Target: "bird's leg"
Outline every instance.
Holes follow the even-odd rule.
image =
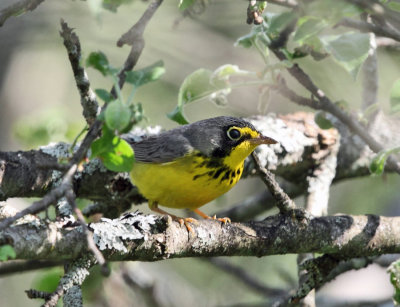
[[[173,220],[178,221],[181,226],[184,225],[185,225],[186,229],[192,233],[195,233],[193,229],[189,224],[190,223],[196,223],[197,221],[196,219],[192,218],[182,218],[169,213],[159,208],[157,202],[149,202],[149,209],[153,211],[163,215],[167,215],[171,217]]]
[[[200,216],[206,219],[212,219],[217,220],[224,223],[224,224],[228,223],[232,223],[231,222],[230,218],[226,217],[222,218],[216,218],[216,216],[211,217],[206,214],[198,209],[193,209],[193,213],[194,212]]]

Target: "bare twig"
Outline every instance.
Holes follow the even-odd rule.
[[[220,211],[214,214],[217,216],[224,216],[228,217],[233,221],[237,222],[250,220],[260,214],[276,207],[277,200],[267,191],[264,191],[260,193],[252,196],[251,196],[242,202],[236,204],[229,208]],[[304,193],[304,186],[290,184],[287,182],[281,185],[283,189],[292,199]]]
[[[45,0],[22,0],[20,1],[15,3],[1,10],[0,11],[0,28],[4,24],[6,20],[12,16],[16,16],[26,12],[28,11],[32,11],[41,4]]]
[[[363,32],[371,32],[378,36],[390,38],[394,39],[394,40],[399,42],[400,40],[400,31],[397,30],[392,28],[381,26],[376,25],[368,22],[357,20],[356,20],[349,18],[344,18],[336,25],[338,26],[342,26],[357,29]]]
[[[100,251],[96,245],[93,238],[93,234],[88,227],[86,223],[83,215],[81,211],[77,206],[75,200],[75,196],[74,191],[70,190],[66,192],[66,198],[70,205],[73,209],[81,226],[82,226],[85,232],[87,241],[88,248],[93,254],[96,260],[102,269],[102,274],[109,277],[110,271],[102,253]]]
[[[0,264],[0,276],[10,274],[29,271],[57,266],[63,265],[63,261],[56,261],[58,260],[52,261],[30,260],[24,261],[16,260],[14,261],[10,261],[4,262]]]
[[[376,50],[377,47],[374,33],[370,33],[370,47],[368,57],[364,63],[362,70],[363,77],[362,100],[362,108],[364,111],[369,107],[373,105],[377,102],[378,84],[378,62]],[[370,116],[369,118],[373,120]]]
[[[64,291],[61,285],[58,285],[55,291],[51,293],[44,293],[43,297],[33,297],[36,298],[43,298],[45,299],[45,303],[41,306],[44,307],[55,307],[57,304],[59,300],[64,293]]]
[[[90,87],[90,83],[85,70],[81,65],[81,47],[80,42],[78,37],[63,19],[61,19],[61,29],[60,34],[64,40],[64,44],[67,50],[76,83],[81,99],[81,103],[83,110],[83,115],[88,125],[91,126],[95,121],[100,110],[95,94]]]
[[[163,1],[164,0],[153,0],[148,7],[139,20],[124,34],[120,38],[117,43],[117,47],[121,47],[126,44],[132,46],[129,55],[125,61],[123,69],[120,71],[118,76],[119,80],[119,85],[121,88],[125,81],[126,76],[125,73],[133,69],[137,62],[144,48],[145,42],[143,36],[143,34],[147,24]],[[115,88],[111,90],[112,95],[116,95]]]
[[[352,3],[369,12],[370,12],[372,18],[376,18],[380,24],[389,27],[394,30],[400,28],[400,14],[397,12],[386,7],[382,2],[375,0],[345,0],[348,2]]]
[[[262,180],[266,185],[271,193],[277,201],[277,206],[281,213],[286,213],[296,208],[296,206],[292,199],[281,189],[279,185],[276,181],[273,174],[264,167],[261,164],[255,152],[252,156],[257,167],[261,175]]]
[[[220,258],[211,258],[206,260],[226,273],[227,273],[232,275],[242,282],[251,289],[260,294],[266,296],[281,296],[286,295],[286,291],[282,289],[275,288],[269,287],[265,285],[254,277],[250,275],[247,271],[238,266],[233,265],[227,261]]]
[[[33,299],[42,299],[49,300],[51,296],[53,294],[45,291],[40,291],[33,289],[29,289],[31,290],[26,290],[25,293],[27,294],[28,298]]]
[[[295,64],[287,69],[292,76],[316,98],[316,101],[311,100],[313,103],[309,103],[310,100],[298,98],[301,96],[295,95],[295,102],[300,101],[315,109],[320,109],[328,112],[335,116],[343,123],[348,126],[350,130],[357,134],[370,148],[373,152],[379,152],[385,148],[377,141],[371,135],[357,120],[353,118],[330,100],[321,89],[316,86],[308,75],[300,68],[298,64]],[[389,156],[388,165],[400,174],[400,164],[393,158]],[[286,56],[280,49],[272,49],[272,50],[279,60],[287,60]]]
[[[335,258],[329,255],[325,255],[314,259],[305,259],[300,265],[300,269],[304,271],[304,277],[296,293],[291,299],[296,301],[303,298],[313,289],[318,289],[341,274],[350,270],[356,270],[361,269],[367,266],[371,263],[373,258],[366,257],[362,258],[357,258],[349,260],[343,260]]]
[[[157,298],[155,288],[155,284],[154,280],[147,280],[151,278],[146,279],[142,276],[138,274],[134,271],[127,268],[128,267],[121,262],[121,271],[122,277],[125,282],[134,292],[139,290],[141,295],[145,301],[147,306],[152,306],[157,307],[161,306]],[[144,276],[147,277],[149,276]]]
[[[54,203],[65,194],[68,190],[72,189],[72,179],[75,172],[77,168],[77,164],[71,165],[71,167],[66,174],[65,174],[61,183],[58,187],[52,190],[47,194],[40,200],[35,202],[27,208],[17,213],[13,216],[5,219],[0,222],[0,230],[4,229],[11,225],[12,223],[28,214],[35,214],[45,209],[50,205]]]

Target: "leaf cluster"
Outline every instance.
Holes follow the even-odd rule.
[[[112,171],[121,172],[126,172],[131,170],[134,162],[134,153],[131,145],[121,138],[120,135],[131,130],[134,125],[141,121],[144,117],[143,109],[141,103],[133,103],[134,96],[138,88],[148,83],[159,79],[165,73],[165,69],[162,61],[159,61],[147,67],[133,71],[125,72],[125,81],[131,85],[131,91],[128,98],[124,99],[119,86],[118,77],[121,68],[114,68],[109,62],[105,54],[101,52],[92,52],[88,57],[86,62],[87,66],[95,69],[105,76],[111,78],[116,93],[116,97],[104,89],[95,89],[97,95],[105,104],[103,111],[98,117],[103,123],[102,136],[91,144],[91,159],[96,158],[100,158],[105,166]]]

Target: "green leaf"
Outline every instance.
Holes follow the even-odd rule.
[[[321,41],[324,45],[325,49],[332,55],[336,62],[344,68],[356,79],[361,66],[367,58],[370,47],[370,38],[369,34],[363,33],[347,33],[337,36],[330,36],[320,37]]]
[[[324,111],[318,111],[315,113],[314,120],[319,127],[324,130],[329,129],[333,127],[333,125],[329,119],[327,119],[326,114]]]
[[[189,124],[189,122],[185,117],[183,113],[183,105],[182,107],[178,106],[176,106],[174,110],[169,113],[167,113],[167,117],[176,122],[180,124],[180,125]]]
[[[113,150],[103,153],[101,157],[103,163],[109,170],[117,172],[128,172],[132,169],[134,161],[134,153],[132,148],[130,144],[129,144],[124,140],[120,138],[115,136],[112,140]]]
[[[105,121],[107,125],[107,127],[111,130],[121,131],[129,124],[131,117],[132,114],[130,108],[118,99],[114,101],[113,101],[108,104],[106,109],[105,112]]]
[[[400,147],[396,147],[396,148],[381,150],[372,160],[369,167],[371,173],[375,175],[381,175],[384,171],[385,164],[387,159],[391,154],[395,154],[400,152]]]
[[[239,45],[245,48],[251,48],[249,47],[254,46],[263,54],[263,58],[264,57],[268,56],[269,51],[268,47],[271,41],[267,34],[263,29],[264,29],[263,25],[256,25],[258,26],[253,26],[251,32],[248,34],[239,38],[235,43],[235,47]]]
[[[250,48],[253,44],[255,36],[255,34],[254,33],[250,33],[248,34],[238,38],[236,42],[235,41],[235,46],[241,46],[245,48]]]
[[[101,159],[103,163],[109,170],[117,172],[128,172],[132,169],[134,161],[134,153],[132,147],[124,140],[116,136],[110,131],[106,128],[103,128],[103,133],[102,137],[92,143],[91,150],[91,159],[97,157]]]
[[[390,281],[394,288],[395,292],[393,296],[394,303],[397,305],[400,305],[400,260],[397,260],[390,265],[387,270],[390,275]]]
[[[293,40],[301,44],[305,42],[308,39],[316,35],[328,26],[328,25],[325,20],[316,17],[310,16],[305,16],[301,18],[300,18],[298,22],[299,27],[298,28],[295,33]]]
[[[180,2],[178,6],[180,10],[184,10],[191,6],[196,1],[194,0],[180,0]]]
[[[113,100],[114,98],[110,93],[110,92],[104,89],[95,89],[95,92],[97,96],[105,102],[107,103]]]
[[[232,76],[242,76],[253,75],[253,73],[249,71],[243,70],[240,69],[237,65],[229,64],[225,64],[216,69],[213,73],[211,77],[211,83],[217,86],[218,87],[225,87],[225,83],[220,83],[217,81],[226,81]]]
[[[95,159],[93,158],[99,157],[105,152],[112,150],[112,140],[115,136],[111,130],[110,130],[105,126],[103,126],[102,131],[102,136],[91,144],[91,154],[90,159]]]
[[[149,82],[158,80],[165,72],[164,64],[163,61],[159,61],[149,66],[139,70],[127,72],[126,75],[126,82],[130,83],[138,87],[145,84]]]
[[[313,1],[308,4],[305,10],[309,16],[317,16],[325,20],[328,24],[333,26],[337,23],[342,19],[346,17],[351,17],[360,15],[364,11],[353,4],[346,1],[328,0],[320,0],[318,1]]]
[[[16,258],[16,254],[12,246],[7,244],[0,247],[0,261],[6,261],[10,259],[14,259]]]
[[[104,8],[112,12],[116,12],[119,6],[120,6],[123,4],[127,4],[133,2],[133,0],[103,0],[103,8]]]
[[[292,22],[297,18],[297,14],[293,11],[289,11],[291,12],[284,12],[279,14],[273,15],[273,16],[269,18],[268,24],[268,28],[267,33],[274,35],[274,34],[278,34],[283,30]]]
[[[180,88],[178,95],[178,103],[176,108],[171,112],[167,114],[169,118],[181,124],[188,122],[183,113],[183,107],[187,104],[194,101],[205,97],[210,94],[213,88],[210,83],[210,79],[212,75],[212,71],[205,69],[199,69],[194,72],[187,77],[183,82]]]
[[[391,111],[394,112],[399,112],[400,110],[400,79],[399,79],[395,81],[391,89],[390,94],[390,103]]]
[[[110,72],[111,67],[109,66],[109,62],[106,56],[103,52],[99,51],[100,52],[94,52],[90,53],[86,61],[86,65],[87,67],[91,67],[99,71],[100,72],[105,76],[111,73]]]
[[[385,153],[386,152],[380,152],[374,157],[370,164],[369,169],[371,173],[376,175],[380,175],[383,173],[385,164],[387,157]]]

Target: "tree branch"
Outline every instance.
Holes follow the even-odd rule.
[[[90,87],[90,82],[88,78],[85,69],[81,65],[81,47],[80,42],[78,37],[63,19],[61,19],[61,29],[60,34],[64,40],[64,44],[67,50],[69,58],[78,90],[81,98],[81,103],[83,111],[83,115],[88,125],[91,126],[95,121],[100,110],[95,94]]]
[[[357,20],[356,20],[349,18],[344,18],[336,25],[338,26],[342,26],[357,29],[363,32],[371,32],[378,36],[391,38],[397,41],[400,41],[400,32],[392,28],[382,26],[378,26],[374,24],[368,22]]]
[[[335,116],[343,123],[349,127],[349,129],[361,137],[366,144],[376,153],[384,149],[384,147],[355,119],[341,109],[330,100],[321,89],[316,86],[308,75],[296,64],[295,64],[287,69],[292,76],[305,88],[317,99],[316,101],[312,100],[313,104],[309,103],[309,106],[315,109],[320,109],[328,112]],[[389,156],[388,165],[400,174],[400,164],[393,158]],[[272,49],[277,58],[282,61],[287,59],[286,55],[279,49]],[[300,101],[297,95],[295,101]],[[304,99],[300,100],[307,103]]]
[[[22,0],[20,1],[15,3],[1,10],[0,11],[0,28],[4,24],[6,20],[12,16],[17,16],[28,11],[32,11],[41,4],[45,0]]]
[[[363,257],[400,252],[400,218],[371,215],[352,216],[348,215],[313,217],[309,219],[298,219],[292,216],[278,214],[267,218],[260,222],[222,224],[218,221],[202,220],[193,225],[195,235],[190,235],[185,227],[181,227],[178,222],[135,213],[126,215],[115,220],[104,219],[100,222],[90,224],[96,243],[107,261],[124,261],[128,260],[149,261],[164,260],[170,258],[224,256],[261,256],[292,253],[319,253],[328,254],[340,259]],[[48,223],[40,226],[33,224],[16,225],[3,230],[0,236],[0,243],[12,245],[16,253],[16,259],[46,260],[73,259],[88,251],[84,233],[81,227],[64,228],[56,223]]]

